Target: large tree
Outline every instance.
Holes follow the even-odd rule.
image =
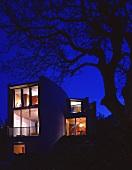
[[[131,0],[78,0],[29,0],[31,1],[23,0],[17,1],[3,0],[1,4],[1,28],[7,33],[9,42],[8,46],[6,46],[4,50],[10,50],[13,46],[17,46],[17,51],[16,56],[5,65],[2,67],[7,71],[11,70],[14,75],[17,76],[23,75],[25,77],[30,75],[32,77],[37,75],[41,72],[44,72],[50,68],[54,70],[55,75],[62,79],[66,76],[72,76],[82,68],[88,66],[93,66],[100,70],[102,76],[104,81],[105,95],[101,102],[104,105],[115,115],[120,118],[124,115],[131,118],[132,80],[132,68],[131,64],[132,58],[131,50],[132,46],[132,33],[131,29],[132,25],[132,21]],[[124,106],[120,103],[117,97],[117,91],[120,91],[124,98]]]

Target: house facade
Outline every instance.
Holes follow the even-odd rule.
[[[57,140],[64,135],[68,136],[71,135],[93,135],[95,132],[96,103],[89,104],[88,98],[82,99],[69,99],[67,95],[61,87],[54,83],[50,80],[44,77],[40,77],[38,82],[29,83],[18,85],[8,85],[8,126],[9,146],[10,153],[14,153],[17,154],[21,153],[38,152],[49,148],[54,145]]]
[[[71,98],[66,100],[66,111],[64,115],[65,121],[65,135],[69,136],[70,135],[85,135],[94,136],[96,132],[96,102],[90,103],[89,102],[87,97],[83,99],[81,98]]]

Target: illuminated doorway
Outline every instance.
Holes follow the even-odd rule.
[[[86,135],[86,117],[81,117],[79,118],[70,118],[66,119],[66,136],[75,135]]]

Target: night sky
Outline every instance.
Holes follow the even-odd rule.
[[[102,114],[105,116],[107,116],[111,114],[108,109],[104,106],[100,105],[101,99],[103,99],[104,95],[105,95],[103,79],[100,73],[100,71],[93,67],[91,67],[90,66],[82,69],[81,73],[78,73],[80,74],[73,76],[75,77],[65,79],[62,85],[61,86],[67,94],[69,98],[82,98],[89,97],[89,102],[97,101],[97,114],[101,113]],[[2,118],[3,122],[7,117],[7,100],[7,90],[8,84],[12,84],[12,80],[11,77],[10,77],[1,71],[1,62],[5,62],[10,58],[16,54],[14,53],[18,50],[16,49],[18,48],[14,47],[10,50],[10,52],[2,54],[0,52],[0,98],[1,96],[0,106],[1,110],[0,111],[0,118]],[[1,29],[0,32],[0,50],[3,49],[4,45],[7,41],[6,35]],[[123,104],[123,98],[120,97],[122,96],[118,96],[118,100]],[[6,21],[7,18],[1,17],[1,19]],[[127,4],[128,10],[130,4]],[[20,83],[21,82],[17,83],[20,84]]]
[[[75,76],[71,78],[65,79],[62,85],[61,85],[67,94],[69,98],[82,98],[89,97],[89,102],[96,101],[97,103],[97,114],[100,113],[105,115],[106,116],[110,115],[111,114],[105,106],[101,106],[100,103],[101,99],[103,98],[105,94],[104,90],[103,79],[100,73],[100,71],[93,67],[86,67],[82,69],[82,72]],[[1,99],[0,106],[1,110],[0,111],[0,118],[2,118],[3,122],[7,117],[7,89],[8,83],[10,83],[12,82],[11,78],[6,75],[6,74],[1,72],[1,61],[5,61],[12,57],[17,49],[13,47],[9,53],[5,53],[0,55],[0,95]],[[5,44],[7,39],[5,33],[2,31],[0,31],[0,46],[2,50],[4,44]]]
[[[69,98],[82,98],[89,97],[89,102],[96,101],[97,103],[97,114],[100,113],[104,115],[105,116],[107,116],[111,114],[108,109],[104,106],[101,106],[100,103],[101,99],[103,98],[105,94],[104,90],[103,79],[100,73],[100,71],[93,67],[86,67],[82,69],[81,73],[78,74],[71,78],[66,78],[61,86],[67,94]],[[7,88],[8,84],[11,84],[12,82],[11,78],[0,70],[0,93],[1,99],[0,106],[1,110],[0,113],[0,117],[4,122],[7,117],[7,103],[8,99]],[[17,49],[13,47],[14,48],[8,53],[1,54],[0,59],[0,67],[1,65],[1,61],[6,61],[14,55],[15,55],[15,50],[17,50]],[[0,41],[1,48],[6,41],[6,35],[2,32],[4,31],[0,31],[1,38]]]
[[[105,115],[106,116],[110,114],[110,113],[105,106],[101,106],[100,103],[100,102],[104,95],[104,90],[103,81],[102,77],[100,73],[96,68],[92,67],[87,67],[81,70],[83,71],[79,74],[74,76],[75,77],[65,79],[63,84],[61,85],[67,94],[69,98],[82,98],[89,97],[89,102],[96,101],[97,103],[97,113],[101,112],[100,113]],[[1,109],[0,114],[0,118],[2,118],[3,122],[7,117],[7,87],[8,83],[11,83],[11,79],[5,74],[1,72],[0,73],[0,94],[1,98],[0,107]],[[9,54],[4,54],[2,58],[0,59],[4,60],[8,58]],[[12,55],[11,53],[10,56]]]

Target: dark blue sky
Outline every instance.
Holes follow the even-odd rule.
[[[75,76],[71,78],[65,79],[63,84],[61,85],[62,87],[70,98],[82,98],[89,97],[89,101],[91,102],[93,101],[97,101],[97,112],[99,112],[105,115],[106,116],[110,114],[110,113],[105,106],[101,106],[100,103],[100,102],[104,95],[104,91],[103,80],[101,75],[99,71],[93,67],[85,67],[80,74]],[[11,80],[10,79],[6,74],[0,73],[0,94],[1,98],[0,107],[1,109],[0,116],[4,121],[7,117],[7,88],[8,82],[9,84]],[[6,55],[5,53],[4,57],[4,59]]]
[[[105,94],[104,89],[103,79],[100,73],[100,71],[93,67],[85,67],[87,68],[83,68],[81,73],[71,78],[65,79],[63,84],[61,85],[67,94],[69,98],[82,98],[89,97],[89,100],[90,102],[95,101],[97,102],[97,112],[105,115],[106,116],[110,114],[111,114],[105,106],[101,106],[100,103],[101,99],[103,98]],[[1,98],[0,107],[1,108],[0,115],[0,119],[1,117],[3,121],[4,120],[7,118],[7,89],[8,83],[11,83],[11,79],[5,74],[0,71],[0,94]],[[9,53],[7,53],[0,55],[0,67],[1,65],[1,61],[5,61],[7,60],[14,55],[15,55],[15,52],[17,49],[13,47]],[[0,44],[1,50],[6,41],[6,36],[3,31],[0,31]]]
[[[92,67],[86,67],[88,68],[83,68],[81,73],[79,75],[75,76],[72,78],[65,79],[62,85],[62,87],[65,91],[67,94],[69,98],[82,98],[89,97],[89,100],[90,102],[95,101],[97,102],[97,112],[105,115],[106,116],[110,114],[110,113],[105,106],[101,106],[100,103],[101,99],[104,97],[105,93],[104,88],[103,79],[100,73],[96,68]],[[1,69],[0,72],[0,94],[1,98],[0,107],[1,108],[0,115],[0,119],[1,117],[4,121],[7,116],[7,88],[8,82],[9,84],[11,80],[8,76],[1,72]],[[1,61],[6,61],[6,60],[14,55],[16,50],[18,49],[14,48],[12,49],[11,49],[10,53],[0,55],[0,67],[1,65]],[[0,31],[0,48],[1,50],[7,39],[5,33],[2,31]],[[118,96],[118,100],[119,99],[122,104],[123,102],[123,98],[122,100],[121,96]],[[5,23],[7,18],[2,17],[2,19]],[[130,6],[129,2],[127,5],[129,11],[129,4]],[[123,44],[125,44],[124,46],[126,47],[126,43]],[[128,47],[126,50],[128,51]],[[120,93],[117,94],[120,95]]]
[[[97,102],[97,112],[99,112],[105,115],[106,116],[110,114],[111,114],[105,106],[101,106],[100,103],[100,102],[104,95],[105,94],[104,89],[103,80],[99,70],[93,67],[86,67],[82,69],[81,73],[74,76],[75,77],[65,79],[63,84],[61,86],[65,91],[67,94],[69,98],[82,98],[89,97],[89,100],[90,102],[95,101]],[[8,105],[7,107],[8,96],[7,91],[8,84],[12,82],[10,77],[4,73],[3,74],[0,70],[0,94],[1,98],[0,107],[1,108],[0,115],[0,119],[1,117],[3,121],[7,118]],[[8,53],[7,53],[0,55],[0,67],[1,65],[1,61],[5,61],[7,60],[14,55],[15,55],[16,48],[14,48]],[[6,41],[6,36],[3,31],[0,31],[0,37],[1,35],[0,44],[1,48]]]
[[[105,94],[104,89],[103,80],[99,70],[93,67],[86,67],[82,69],[81,73],[74,76],[75,77],[65,79],[63,84],[61,85],[67,94],[69,98],[82,98],[89,97],[89,100],[90,102],[95,101],[97,102],[97,112],[99,112],[105,115],[106,116],[110,114],[110,113],[105,106],[101,106],[100,103],[100,102],[104,95]],[[7,106],[8,108],[7,103],[8,99],[7,88],[8,84],[12,82],[10,77],[0,71],[0,94],[1,98],[0,107],[1,108],[0,115],[0,119],[1,117],[3,121],[4,120],[7,118],[7,110],[8,112]],[[15,55],[16,48],[14,48],[8,53],[2,54],[0,57],[0,61],[5,61],[7,60],[14,55]],[[6,41],[6,36],[3,31],[0,31],[1,38],[0,40],[0,44],[1,48]]]

